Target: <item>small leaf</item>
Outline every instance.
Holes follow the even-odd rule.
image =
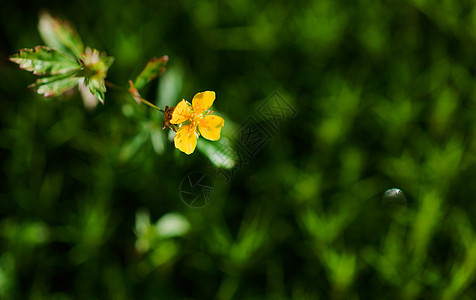
[[[143,70],[137,77],[134,83],[134,88],[139,89],[143,87],[148,83],[165,71],[165,66],[168,61],[168,56],[163,56],[158,59],[155,57],[151,59]]]
[[[190,229],[190,224],[188,220],[182,215],[178,213],[167,213],[158,220],[156,224],[156,231],[159,237],[164,238],[169,238],[178,236],[182,236],[187,233]]]
[[[84,72],[85,78],[85,83],[88,87],[91,93],[98,98],[99,101],[104,104],[104,93],[106,92],[106,88],[104,79],[106,78],[108,69],[113,62],[115,58],[106,56],[95,49],[87,48],[82,60],[84,64],[85,68]]]
[[[151,136],[151,140],[153,147],[154,150],[156,154],[161,154],[164,152],[166,143],[166,138],[163,130],[159,127],[154,127],[150,132]]]
[[[81,54],[84,52],[84,48],[83,43],[79,35],[71,23],[65,20],[62,20],[56,17],[52,17],[48,12],[42,12],[40,15],[38,27],[41,36],[44,41],[48,46],[65,51],[68,51],[75,55],[77,58],[81,58]]]
[[[88,87],[84,84],[84,77],[83,77],[79,79],[79,81],[78,88],[82,97],[85,108],[89,110],[93,110],[97,105],[99,101],[90,91]]]
[[[212,164],[219,168],[230,169],[234,167],[237,161],[238,157],[236,151],[232,148],[228,139],[223,136],[220,140],[212,142],[208,141],[204,139],[200,139],[197,146],[198,150],[208,157]]]
[[[54,76],[40,79],[39,79],[33,84],[28,86],[35,89],[37,93],[42,95],[45,97],[49,97],[58,96],[69,90],[77,85],[79,81],[79,77],[74,77],[69,74],[62,74]]]
[[[139,104],[141,104],[141,97],[137,89],[138,88],[135,88],[133,83],[132,80],[129,80],[129,90],[128,90],[131,95],[136,101]]]
[[[21,69],[29,71],[33,71],[34,74],[39,75],[47,75],[62,74],[80,69],[80,65],[78,61],[72,57],[57,50],[42,46],[38,46],[33,49],[21,49],[19,54],[12,55],[9,59],[13,62],[19,64]]]
[[[106,88],[104,80],[99,78],[85,78],[85,83],[88,87],[91,93],[98,98],[99,101],[103,104],[104,104],[104,94],[106,90]]]
[[[174,67],[168,68],[167,72],[161,77],[158,86],[157,99],[158,107],[173,106],[176,104],[177,99],[179,99],[183,84],[183,78],[184,78],[182,69],[175,65]]]

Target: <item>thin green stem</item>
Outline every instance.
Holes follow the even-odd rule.
[[[113,83],[106,80],[105,79],[105,84],[106,86],[111,88],[114,89],[122,91],[128,92],[128,89],[124,87],[119,86]]]
[[[148,105],[149,106],[154,108],[159,111],[163,113],[165,113],[165,110],[162,109],[156,106],[144,99],[145,98],[140,97],[141,102],[142,102]]]
[[[130,89],[123,87],[117,85],[113,83],[106,80],[105,81],[106,86],[110,87],[110,88],[125,92],[129,93],[129,94],[131,93]],[[166,113],[164,112],[166,111],[154,105],[140,96],[139,94],[138,96],[140,100],[140,101],[153,108],[157,110],[162,113]]]

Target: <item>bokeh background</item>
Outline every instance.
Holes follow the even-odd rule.
[[[476,4],[471,0],[345,1],[328,0],[288,1],[233,0],[221,1],[136,1],[75,0],[69,1],[3,1],[1,12],[0,51],[0,299],[476,299],[476,223],[476,156]],[[21,48],[44,44],[37,30],[38,15],[42,8],[68,19],[75,25],[85,44],[108,53],[117,59],[108,72],[108,80],[124,86],[137,75],[152,56],[169,55],[168,70],[141,93],[157,105],[174,104],[183,98],[190,100],[197,91],[214,90],[218,96],[213,108],[226,119],[223,141],[232,141],[233,134],[276,90],[297,113],[280,121],[277,130],[270,130],[267,120],[257,119],[272,137],[227,180],[210,161],[213,155],[204,144],[189,157],[174,148],[167,131],[161,131],[162,116],[120,92],[108,89],[105,104],[88,111],[76,91],[47,101],[25,87],[36,79],[6,59]],[[203,172],[214,186],[213,201],[201,210],[187,206],[181,199],[180,184],[192,172]],[[392,210],[381,204],[384,191],[398,187],[406,194],[407,208]]]

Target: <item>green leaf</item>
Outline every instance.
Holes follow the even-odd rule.
[[[222,137],[220,140],[212,142],[204,139],[199,139],[199,142],[197,144],[197,149],[201,152],[208,157],[212,164],[219,168],[231,169],[235,166],[238,156],[235,150],[231,146],[229,141],[226,137]]]
[[[166,143],[166,138],[163,130],[159,127],[153,127],[150,132],[151,136],[151,140],[155,154],[161,154],[164,152]]]
[[[156,231],[159,237],[164,238],[169,238],[173,237],[182,236],[187,233],[190,229],[190,224],[188,220],[182,215],[178,213],[167,213],[158,220],[155,226],[156,227]]]
[[[85,78],[85,83],[88,87],[91,93],[98,98],[99,101],[103,104],[104,104],[104,94],[106,90],[106,88],[104,80],[100,78]]]
[[[39,79],[33,84],[28,86],[35,89],[37,93],[42,95],[45,97],[49,97],[58,96],[69,90],[77,85],[80,78],[71,76],[71,74],[62,74],[54,76],[40,79]]]
[[[99,53],[99,51],[87,48],[83,60],[85,68],[83,73],[85,77],[85,83],[88,87],[91,93],[98,98],[99,101],[104,104],[104,93],[106,92],[106,88],[104,79],[106,78],[108,69],[114,61],[114,57],[109,57]]]
[[[65,20],[62,20],[56,17],[52,17],[48,12],[42,12],[40,15],[38,27],[41,36],[45,43],[50,47],[70,52],[74,55],[79,59],[84,51],[83,43],[79,35],[71,23]]]
[[[21,69],[29,71],[33,71],[34,74],[39,75],[47,75],[62,74],[80,69],[80,63],[74,58],[57,50],[42,46],[37,46],[33,49],[21,49],[19,54],[12,55],[9,59],[13,62],[19,64]]]
[[[165,71],[165,66],[168,60],[168,56],[163,56],[158,59],[155,57],[151,59],[143,70],[137,77],[134,83],[134,88],[139,89],[143,87],[148,83]]]
[[[160,78],[158,86],[157,98],[157,102],[159,107],[172,106],[176,105],[178,98],[179,100],[180,93],[182,89],[183,83],[183,78],[184,78],[182,69],[176,65],[172,67],[168,68],[167,72],[162,76]]]

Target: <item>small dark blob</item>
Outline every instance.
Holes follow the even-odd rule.
[[[406,208],[407,204],[407,201],[403,192],[403,191],[397,188],[391,188],[384,192],[381,202],[382,203],[382,207],[389,210],[393,210],[397,209],[397,210]]]

